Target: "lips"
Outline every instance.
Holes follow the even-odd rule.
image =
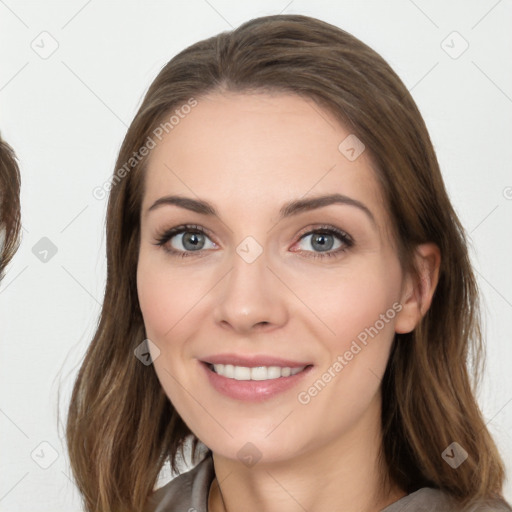
[[[299,385],[313,369],[313,365],[303,365],[293,361],[273,357],[269,358],[258,357],[254,358],[241,357],[232,355],[229,359],[224,356],[207,357],[209,361],[218,360],[242,361],[244,365],[254,365],[252,366],[243,366],[225,365],[221,372],[217,373],[214,368],[224,363],[211,363],[204,361],[198,361],[198,365],[201,371],[214,390],[225,396],[239,401],[250,402],[259,402],[268,400]],[[265,361],[272,363],[287,364],[292,366],[254,366]],[[232,376],[227,376],[226,370],[230,366],[229,372],[233,371]],[[278,376],[272,372],[283,372]],[[253,379],[253,371],[258,372]],[[265,371],[265,375],[258,373]],[[293,374],[291,367],[294,367]],[[250,370],[250,380],[248,374]]]
[[[220,354],[208,356],[201,359],[202,362],[208,364],[215,365],[219,364],[253,368],[254,367],[277,367],[302,368],[313,364],[309,361],[300,361],[287,359],[269,355],[243,355],[231,354]]]

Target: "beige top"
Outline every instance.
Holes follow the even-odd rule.
[[[208,497],[211,484],[215,476],[212,457],[208,456],[191,470],[178,476],[159,489],[149,498],[145,512],[208,512]],[[431,488],[423,488],[404,497],[385,508],[380,512],[455,512],[449,504],[446,494],[439,490]],[[506,503],[497,501],[492,503],[484,503],[466,508],[463,512],[512,512],[511,508]]]

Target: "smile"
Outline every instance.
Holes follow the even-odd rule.
[[[209,366],[211,370],[220,375],[227,378],[242,381],[247,381],[251,380],[255,381],[272,380],[284,377],[289,377],[301,372],[307,367],[305,366],[293,368],[288,367],[270,366],[261,366],[251,367],[237,366],[229,364],[210,364]]]
[[[268,400],[287,391],[298,387],[313,369],[313,364],[297,366],[242,366],[231,364],[203,362],[199,365],[209,384],[215,391],[229,398],[245,402],[259,402]]]

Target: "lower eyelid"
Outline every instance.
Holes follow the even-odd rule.
[[[170,236],[165,243],[170,245],[171,240],[175,238],[183,235],[190,232],[204,236],[210,243],[217,247],[217,245],[205,232],[198,229],[192,229],[188,230],[182,230],[175,233]],[[204,252],[212,248],[202,248],[196,251],[187,250],[183,250],[172,248],[170,252],[191,254]],[[181,242],[183,246],[183,241],[181,241]]]
[[[169,234],[170,229],[166,231],[161,235],[156,237],[156,241],[155,245],[160,246],[167,252],[173,255],[184,256],[182,255],[191,256],[198,255],[212,249],[201,249],[197,251],[182,250],[166,247],[173,238],[188,232],[193,232],[198,233],[206,237],[214,246],[219,247],[204,230],[197,226],[182,226],[177,228],[171,228],[177,230],[173,233]],[[334,250],[316,252],[312,251],[302,250],[293,252],[302,252],[307,253],[313,257],[334,256],[347,250],[354,244],[352,237],[345,233],[326,226],[327,227],[319,227],[302,234],[294,245],[298,243],[308,236],[319,234],[325,234],[330,235],[337,239],[341,242],[342,246]]]
[[[347,236],[343,236],[335,232],[330,232],[326,230],[319,230],[317,231],[309,232],[301,236],[297,243],[298,244],[303,240],[309,236],[320,234],[327,235],[331,236],[338,240],[339,246],[335,248],[324,251],[311,251],[300,249],[299,248],[299,252],[307,253],[316,257],[317,256],[321,257],[324,256],[334,256],[349,249],[353,244],[352,239]]]

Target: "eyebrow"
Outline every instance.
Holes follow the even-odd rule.
[[[367,206],[357,200],[341,194],[334,194],[326,195],[305,199],[300,199],[291,201],[282,206],[279,212],[279,220],[308,211],[334,204],[341,204],[355,207],[364,212],[375,226],[377,226],[374,216]],[[174,205],[203,215],[214,216],[219,216],[216,210],[208,201],[173,195],[158,198],[149,209],[148,207],[147,213],[165,205]]]

